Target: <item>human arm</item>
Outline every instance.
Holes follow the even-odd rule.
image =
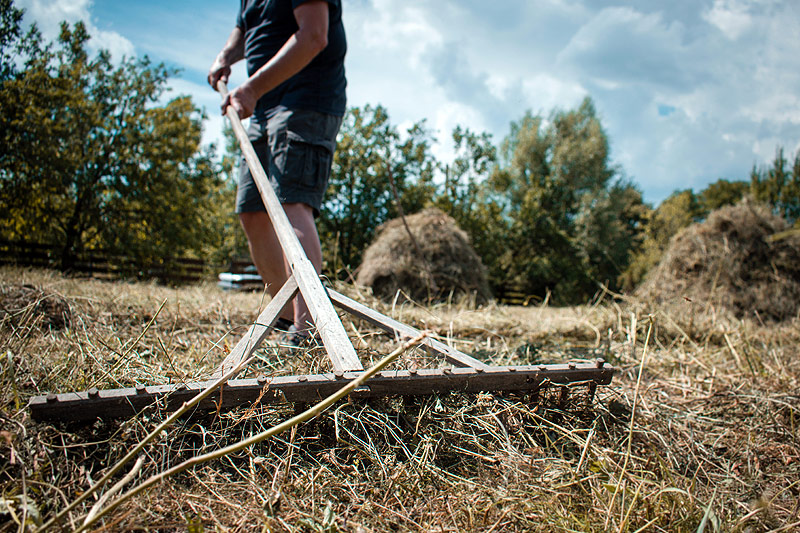
[[[216,58],[209,71],[207,79],[210,85],[216,90],[218,81],[221,80],[227,82],[231,71],[231,66],[240,60],[244,58],[244,33],[241,28],[235,27],[231,33],[225,45]]]
[[[323,0],[311,0],[296,7],[293,12],[299,28],[273,57],[240,86],[229,93],[222,103],[222,112],[225,113],[227,106],[232,105],[242,119],[251,115],[259,98],[302,70],[327,46],[329,15],[328,1]]]

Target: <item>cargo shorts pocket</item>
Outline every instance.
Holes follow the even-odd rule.
[[[286,176],[291,177],[292,181],[299,186],[309,190],[324,189],[327,185],[327,179],[332,163],[332,154],[329,148],[322,144],[311,143],[289,132],[287,150],[284,171]]]

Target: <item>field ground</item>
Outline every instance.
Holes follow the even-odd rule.
[[[111,531],[483,531],[800,531],[800,319],[777,324],[735,319],[708,303],[677,298],[671,307],[654,308],[606,295],[591,305],[567,308],[448,305],[385,305],[350,287],[337,287],[383,312],[454,342],[461,350],[498,365],[605,358],[620,369],[611,386],[601,388],[589,409],[579,396],[565,413],[512,395],[490,394],[342,403],[298,429],[213,462],[197,465],[122,504],[94,527]],[[33,528],[73,501],[163,419],[163,413],[149,412],[132,419],[83,426],[32,422],[26,404],[31,396],[45,393],[163,383],[204,376],[215,367],[265,302],[258,293],[225,293],[210,284],[175,289],[151,284],[70,279],[51,272],[0,268],[0,532]],[[237,441],[291,417],[292,406],[245,406],[239,410],[182,421],[145,448],[139,481],[191,457]],[[295,356],[267,348],[248,375],[310,373],[328,368],[320,348]],[[394,342],[360,322],[344,320],[366,365],[393,349]],[[421,352],[412,352],[395,364],[439,364]],[[96,500],[92,498],[69,517],[69,529],[77,527]]]

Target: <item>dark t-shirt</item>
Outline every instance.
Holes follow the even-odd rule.
[[[328,45],[303,70],[260,98],[255,111],[256,118],[263,118],[278,105],[299,109],[307,109],[342,116],[346,107],[344,61],[347,45],[342,19],[341,0],[326,0],[329,5]],[[249,76],[253,74],[278,52],[285,43],[298,29],[293,9],[309,0],[242,0],[236,24],[244,33],[244,51]]]

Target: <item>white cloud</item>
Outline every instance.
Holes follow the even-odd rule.
[[[667,11],[641,12],[631,7],[614,7],[600,10],[574,34],[559,56],[562,79],[572,79],[588,89],[602,115],[611,140],[614,157],[643,188],[648,199],[657,202],[674,190],[692,187],[699,190],[718,178],[745,179],[752,165],[767,162],[778,144],[794,150],[800,138],[800,77],[796,55],[800,42],[795,29],[800,22],[800,11],[788,3],[766,1],[741,4],[733,0],[717,1],[709,8],[696,7],[693,15],[672,5]]]
[[[712,8],[703,14],[704,19],[724,33],[729,39],[734,40],[738,39],[742,34],[751,28],[753,21],[746,4],[737,0],[715,0]]]
[[[414,68],[420,67],[420,61],[427,48],[441,44],[442,38],[440,32],[421,7],[387,0],[375,0],[373,5],[365,12],[360,13],[357,8],[351,16],[345,11],[348,32],[360,35],[361,39],[356,41],[357,46],[363,46],[375,53],[384,54],[384,57],[400,58]]]
[[[134,45],[127,39],[116,32],[110,31],[99,30],[92,25],[87,25],[87,29],[92,37],[89,43],[90,47],[95,51],[104,50],[108,50],[113,58],[118,59],[125,57],[134,57],[136,53]]]
[[[577,2],[512,0],[499,5],[468,0],[462,2],[411,0],[396,2],[385,0],[346,2],[344,12],[349,44],[347,65],[349,84],[348,91],[350,105],[360,105],[364,102],[380,102],[387,106],[394,121],[427,119],[435,128],[439,139],[448,139],[454,125],[461,124],[477,131],[489,131],[498,139],[507,134],[510,122],[519,118],[529,108],[546,113],[552,105],[564,106],[578,101],[585,93],[579,85],[547,73],[557,51],[541,34],[564,34],[558,26],[570,25],[564,20],[585,15],[585,9]],[[543,14],[557,18],[559,24],[544,20]],[[448,148],[436,148],[445,154]]]
[[[21,0],[18,5],[26,11],[25,18],[28,23],[35,22],[46,39],[52,40],[58,37],[62,20],[72,24],[83,21],[91,38],[88,44],[91,52],[96,52],[100,50],[108,50],[114,59],[118,60],[124,57],[131,57],[135,55],[136,51],[132,42],[116,32],[97,29],[90,16],[91,0]]]
[[[18,5],[26,11],[26,16],[30,16],[36,21],[43,33],[47,36],[57,36],[61,21],[66,21],[72,23],[82,20],[88,20],[90,3],[89,0],[19,0]]]
[[[470,0],[408,1],[367,0],[344,5],[350,48],[348,67],[350,103],[381,102],[387,106],[394,121],[418,120],[427,117],[443,144],[435,148],[435,155],[447,158],[450,129],[455,123],[492,133],[498,142],[508,133],[508,124],[529,109],[546,116],[553,108],[574,108],[587,93],[593,98],[611,142],[613,158],[629,176],[640,183],[648,200],[658,202],[675,189],[690,187],[701,188],[720,177],[745,178],[753,163],[761,160],[769,150],[757,149],[755,143],[761,136],[788,146],[798,143],[800,133],[784,126],[794,123],[800,107],[795,54],[799,49],[797,8],[768,0],[748,3],[746,12],[733,0],[710,4],[688,3],[665,4],[658,10],[644,11],[632,3],[605,5],[576,0],[511,0],[498,4]],[[733,49],[729,38],[735,34],[740,42]]]
[[[749,105],[742,107],[742,114],[750,119],[755,123],[769,121],[781,120],[793,124],[800,125],[800,98],[797,93],[790,92],[783,90],[777,90],[768,95],[768,98],[761,98]]]
[[[622,87],[641,84],[652,84],[660,86],[687,86],[694,82],[692,64],[686,61],[686,50],[683,44],[684,32],[682,24],[676,21],[665,21],[661,13],[642,13],[628,7],[613,7],[602,10],[576,32],[569,43],[558,56],[558,62],[579,77],[589,77],[605,87]]]
[[[201,3],[191,3],[192,8],[177,9],[171,2],[148,7],[148,20],[158,20],[160,24],[148,25],[141,21],[131,31],[144,53],[180,67],[191,73],[205,75],[233,29],[236,12],[236,3],[223,2]],[[233,81],[243,81],[246,72],[242,61],[234,75]]]
[[[344,0],[344,17],[349,46],[347,64],[349,105],[382,104],[388,109],[393,124],[409,125],[424,119],[441,142],[433,150],[438,157],[451,158],[450,134],[455,124],[492,133],[498,143],[508,132],[508,125],[528,109],[546,116],[553,108],[574,108],[586,94],[591,95],[611,142],[612,157],[644,190],[646,199],[657,203],[676,188],[701,188],[720,177],[746,178],[751,165],[770,161],[778,144],[795,151],[800,144],[800,31],[800,2],[781,0],[684,0],[657,4],[614,0],[505,0],[499,3],[482,0]],[[188,4],[145,2],[146,17],[128,9],[116,20],[93,20],[94,8],[89,0],[24,0],[22,5],[53,33],[59,20],[90,20],[92,35],[114,50],[136,51],[185,69],[171,85],[205,107],[208,117],[203,139],[221,140],[222,123],[216,94],[203,83],[205,72],[229,34],[236,6],[201,0]],[[240,84],[245,74],[239,69],[230,84]]]
[[[532,111],[546,115],[551,110],[558,107],[575,107],[587,94],[586,89],[576,82],[559,78],[546,73],[539,73],[523,81],[523,88]]]

